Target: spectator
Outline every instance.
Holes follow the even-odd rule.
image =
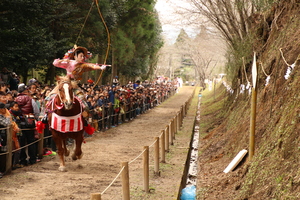
[[[16,138],[16,134],[14,134],[20,131],[20,130],[15,122],[13,122],[9,111],[7,110],[8,106],[5,104],[1,102],[0,103],[0,128],[4,128],[9,127],[7,126],[12,125],[13,133],[13,139],[15,146],[15,147],[19,147],[18,142],[15,138]],[[2,130],[0,130],[0,152],[6,152],[7,150],[7,134],[6,129]],[[7,171],[5,164],[6,166],[6,155],[2,156],[0,156],[0,179],[3,175],[6,169]]]
[[[6,146],[7,138],[6,129],[1,129],[3,128],[7,128],[11,123],[11,121],[6,117],[6,113],[7,109],[5,108],[5,104],[1,102],[0,103],[0,153],[6,152],[7,150]],[[1,157],[0,155],[0,178],[2,178],[6,169],[6,155],[2,155]]]
[[[0,75],[0,79],[1,79],[3,83],[8,84],[10,82],[11,76],[11,72],[5,67],[4,67],[1,72]]]
[[[133,89],[137,89],[140,85],[140,80],[137,80],[133,85]]]
[[[21,123],[25,123],[25,119],[24,118],[17,102],[13,101],[14,102],[11,102],[9,111],[11,115],[12,119],[17,125],[19,127],[21,127]],[[12,166],[13,166],[12,168],[13,170],[17,168],[21,168],[24,166],[19,164],[20,160],[20,154],[21,150],[18,150],[13,153]],[[13,146],[13,150],[21,148],[20,147],[19,141],[22,135],[22,133],[20,129],[18,130],[20,131],[14,131],[13,134],[13,140],[14,144]]]
[[[92,104],[93,96],[87,96],[87,104],[89,108],[89,110],[92,110],[94,108]]]
[[[114,80],[113,78],[113,86],[118,86],[119,84],[118,76],[115,76]]]
[[[19,84],[21,85],[17,88],[19,93],[15,100],[18,104],[22,112],[22,113],[25,117],[27,123],[22,127],[21,128],[27,130],[23,130],[22,133],[23,133],[20,139],[20,143],[21,147],[25,146],[26,144],[30,144],[34,142],[36,140],[35,135],[35,130],[33,130],[35,127],[34,120],[37,120],[39,116],[39,111],[37,106],[35,102],[30,96],[30,94],[28,88],[25,84]],[[31,144],[33,145],[28,146],[28,153],[29,159],[27,163],[27,155],[24,147],[21,151],[20,158],[20,164],[22,165],[35,164],[37,160],[36,158],[37,154],[36,149],[36,144]]]
[[[3,93],[7,93],[9,89],[8,88],[7,84],[3,82],[1,83],[0,84],[0,91],[5,92]]]
[[[31,85],[37,83],[37,79],[36,78],[32,78],[28,81],[28,85]]]
[[[118,121],[120,110],[120,101],[118,92],[117,91],[114,95],[114,116],[112,120],[113,120],[112,122],[112,126],[115,127],[119,124],[118,123],[119,119]]]
[[[11,73],[11,78],[9,82],[10,86],[10,89],[11,91],[19,89],[18,88],[18,86],[19,82],[20,82],[18,77],[16,73],[14,72]]]

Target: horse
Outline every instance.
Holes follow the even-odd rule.
[[[81,146],[84,140],[83,133],[84,132],[82,112],[83,108],[82,101],[74,95],[73,90],[75,83],[72,83],[69,77],[67,76],[65,77],[57,77],[57,85],[53,92],[53,98],[47,103],[48,117],[48,121],[50,129],[51,130],[53,139],[56,144],[57,148],[57,153],[59,157],[60,161],[60,165],[58,170],[64,172],[66,171],[64,156],[69,156],[69,151],[66,146],[67,139],[71,138],[75,140],[75,149],[72,155],[73,160],[81,159],[83,155],[82,151]]]

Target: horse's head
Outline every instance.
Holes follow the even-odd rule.
[[[67,75],[66,77],[57,77],[57,82],[59,91],[58,92],[59,97],[61,102],[59,103],[63,104],[65,109],[68,110],[72,109],[73,103],[73,98],[74,96],[73,91],[73,87],[70,79]]]

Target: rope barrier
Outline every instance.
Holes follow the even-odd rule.
[[[0,130],[6,130],[10,127],[6,127],[4,128],[0,128]]]
[[[125,167],[123,166],[119,173],[117,175],[111,183],[105,188],[101,194],[102,195],[109,189],[116,180],[121,174],[123,171]]]
[[[23,146],[17,149],[13,150],[12,149],[12,153],[13,153],[27,147],[40,141],[41,139],[40,138],[35,141],[29,144]],[[5,155],[9,153],[10,152],[3,152],[5,153],[0,153],[0,157],[2,155]],[[30,129],[28,130],[32,130],[34,129]],[[23,130],[25,129],[20,129]],[[25,130],[27,130],[26,128]]]
[[[137,160],[145,151],[145,148],[137,157],[128,163],[129,164],[130,164]]]
[[[149,147],[149,148],[153,146],[154,146],[154,144],[158,141],[155,140]]]

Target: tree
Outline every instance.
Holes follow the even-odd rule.
[[[156,55],[158,50],[162,45],[162,40],[160,36],[161,29],[157,14],[154,10],[154,1],[152,0],[145,1],[139,0],[127,1],[120,7],[115,8],[118,17],[112,33],[113,52],[115,59],[114,64],[118,66],[118,71],[129,78],[133,78],[145,74],[150,74],[155,65]]]
[[[49,55],[49,53],[52,47],[51,42],[51,35],[48,34],[47,30],[47,26],[45,23],[49,18],[47,11],[50,6],[47,2],[43,0],[38,2],[27,0],[9,0],[11,1],[4,0],[0,2],[0,23],[1,27],[0,34],[0,45],[5,48],[0,49],[1,56],[0,61],[1,65],[5,66],[14,71],[22,75],[25,82],[28,75],[28,71],[36,67],[36,65],[43,63],[44,58]]]
[[[52,64],[54,58],[62,58],[67,50],[72,48],[74,44],[87,47],[99,59],[95,62],[101,63],[106,55],[108,35],[99,16],[98,10],[95,6],[95,2],[91,1],[93,7],[85,2],[77,0],[54,0],[47,1],[43,0],[39,1],[27,0],[4,0],[0,2],[0,45],[5,48],[0,49],[1,56],[0,63],[21,75],[25,82],[31,69],[45,71],[45,81],[53,82],[55,74],[60,73],[64,73],[65,70],[55,68]],[[155,66],[155,59],[157,51],[162,46],[162,41],[160,37],[160,25],[156,14],[153,7],[155,0],[149,0],[145,1],[138,0],[130,1],[106,0],[104,1],[98,1],[103,16],[110,33],[112,44],[112,50],[114,57],[114,62],[118,68],[120,73],[129,77],[133,77],[149,73]],[[112,56],[109,56],[107,63],[112,63]],[[112,70],[108,69],[104,72],[107,74]]]

